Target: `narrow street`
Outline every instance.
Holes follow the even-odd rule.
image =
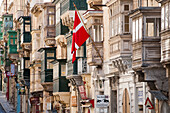
[[[15,112],[12,108],[12,106],[8,103],[4,94],[2,94],[1,90],[0,92],[0,113],[15,113]]]
[[[1,104],[0,105],[0,113],[6,113],[3,108]]]

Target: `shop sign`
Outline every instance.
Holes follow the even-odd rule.
[[[19,95],[25,95],[25,87],[23,86],[22,85],[19,89]]]
[[[109,105],[109,97],[106,95],[97,95],[97,98],[96,107],[100,107],[98,108],[103,107],[101,108],[105,107],[108,107]]]
[[[143,88],[138,88],[138,105],[143,105]]]
[[[15,74],[15,64],[11,64],[11,76],[14,76]]]
[[[82,86],[79,86],[80,96],[81,94],[81,99],[87,99],[86,94],[85,88],[82,84]]]
[[[76,96],[72,96],[72,107],[77,107],[77,97]]]

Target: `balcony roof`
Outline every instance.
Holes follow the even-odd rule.
[[[41,48],[37,51],[39,52],[43,52],[41,51],[51,49],[56,49],[58,47],[43,47],[45,48]]]

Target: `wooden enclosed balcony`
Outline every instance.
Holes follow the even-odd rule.
[[[101,65],[102,63],[102,61],[97,53],[97,51],[95,49],[93,44],[92,43],[88,43],[90,44],[87,44],[87,61],[88,65],[93,66]],[[103,58],[103,42],[95,42],[96,47],[98,50],[102,58]]]
[[[89,3],[90,8],[92,8],[96,10],[101,10],[102,8],[102,0],[87,0],[88,5]]]
[[[60,5],[61,9],[61,13],[60,11],[61,16],[62,24],[69,27],[69,29],[73,29],[74,19],[73,20],[75,9],[75,8],[72,2],[72,0],[64,0],[63,3],[62,1]],[[87,5],[86,0],[81,0],[81,3],[79,0],[75,0],[74,2],[76,6],[79,10],[79,13],[82,14],[86,11],[84,10],[87,10]]]
[[[44,26],[44,34],[45,42],[47,46],[54,46],[55,44],[55,35],[56,37],[55,32],[55,5],[51,3],[45,3],[41,6],[43,6],[44,12],[44,17],[45,15],[43,24]]]
[[[162,31],[161,34],[161,62],[164,64],[169,64],[170,62],[170,48],[169,44],[170,40],[169,33],[170,35],[170,30],[168,29],[169,30]]]
[[[133,60],[132,64],[132,68],[135,70],[140,70],[145,67],[150,67],[152,66],[157,67],[161,66],[160,61],[161,57],[161,53],[160,36],[161,20],[160,11],[161,13],[160,7],[142,7],[138,9],[137,9],[129,15],[132,19],[133,32],[132,39],[132,43],[133,56],[132,60]],[[151,16],[148,16],[149,15]],[[139,18],[136,18],[137,17]]]

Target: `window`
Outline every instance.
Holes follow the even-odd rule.
[[[15,39],[15,43],[13,44],[17,44],[17,39]]]
[[[15,44],[13,43],[13,39],[10,39],[11,45]]]
[[[124,26],[125,32],[129,32],[129,16],[125,16],[124,21]]]
[[[61,66],[61,76],[66,76],[66,66],[67,65],[63,64]]]
[[[55,17],[55,12],[54,14],[55,10],[54,7],[49,7],[48,10],[48,25],[54,25]]]
[[[29,68],[30,64],[30,60],[25,60],[25,68]]]
[[[54,57],[54,53],[47,53],[47,57]]]
[[[123,25],[122,20],[122,15],[120,15],[120,6],[118,2],[114,2],[110,7],[109,5],[109,14],[110,12],[109,16],[109,20],[110,26],[109,24],[110,30],[110,37],[112,37],[116,35],[121,34],[122,30],[123,32],[122,27],[122,23]],[[123,8],[128,9],[128,6],[126,6]]]
[[[54,15],[49,15],[49,20],[48,18],[49,22],[48,24],[50,25],[54,25]]]
[[[161,30],[165,30],[170,28],[170,2],[169,2],[164,5],[162,5],[161,10]]]
[[[148,37],[154,37],[159,36],[160,28],[160,18],[146,18],[145,28],[146,26],[145,31],[146,29],[145,33],[145,36]]]
[[[53,65],[54,64],[50,63],[51,62],[55,59],[47,59],[47,69],[53,69]]]
[[[30,24],[25,24],[25,32],[30,32]]]
[[[49,8],[48,14],[49,12],[49,14],[54,13],[54,8]]]
[[[143,21],[142,17],[141,17],[134,19],[132,22],[132,40],[133,42],[137,42],[141,40],[142,38],[142,21]]]
[[[124,5],[124,11],[129,11],[129,5]]]

